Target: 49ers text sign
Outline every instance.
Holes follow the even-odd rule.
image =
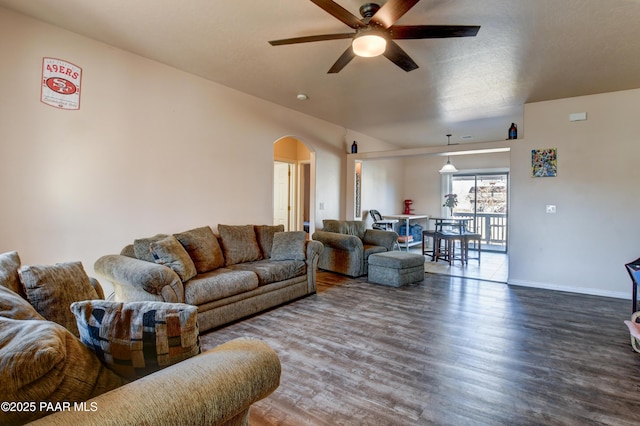
[[[82,73],[82,69],[74,64],[58,59],[45,57],[43,60],[42,72],[41,101],[46,104],[57,108],[73,110],[79,109],[80,105],[80,93]]]

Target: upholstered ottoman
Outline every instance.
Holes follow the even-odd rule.
[[[368,282],[397,287],[424,280],[424,258],[422,255],[397,251],[389,251],[387,252],[371,254],[368,259]]]

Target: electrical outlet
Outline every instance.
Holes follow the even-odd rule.
[[[546,205],[546,213],[551,214],[555,214],[556,212],[556,205]]]

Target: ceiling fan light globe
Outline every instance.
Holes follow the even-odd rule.
[[[383,54],[386,48],[386,39],[380,35],[372,34],[364,34],[353,39],[352,46],[353,51],[357,56],[366,57],[374,57]]]

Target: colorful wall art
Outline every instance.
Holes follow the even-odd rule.
[[[542,149],[532,150],[531,162],[532,166],[532,177],[553,177],[557,176],[557,148],[549,148],[547,149]]]

